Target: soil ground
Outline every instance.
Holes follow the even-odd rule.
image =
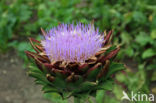
[[[43,98],[43,91],[42,93],[41,88],[39,85],[35,85],[32,78],[28,77],[27,73],[26,75],[26,71],[23,67],[23,63],[14,52],[10,52],[12,53],[3,54],[5,55],[0,55],[0,103],[51,103],[51,102]]]

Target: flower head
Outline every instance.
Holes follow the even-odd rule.
[[[85,25],[80,23],[75,26],[72,24],[68,25],[66,24],[62,24],[55,28],[53,28],[49,31],[45,37],[45,40],[42,40],[42,45],[43,45],[46,52],[46,53],[51,61],[56,61],[75,62],[83,62],[89,58],[95,55],[101,48],[104,37],[99,33],[98,29],[95,30],[94,26],[90,24],[89,25]]]
[[[116,55],[120,49],[119,46],[112,46],[110,39],[112,35],[112,31],[105,35],[100,35],[99,30],[94,28],[93,24],[85,25],[80,23],[75,26],[72,24],[69,25],[65,24],[59,25],[58,27],[50,29],[47,33],[42,29],[41,30],[45,38],[40,41],[36,40],[32,38],[29,38],[31,44],[35,52],[25,51],[26,55],[30,58],[34,60],[38,68],[30,68],[30,72],[29,74],[37,79],[36,82],[42,84],[44,92],[55,92],[60,94],[63,98],[67,98],[71,96],[83,98],[84,94],[88,95],[94,95],[97,90],[106,89],[104,85],[110,84],[111,79],[111,75],[118,71],[123,69],[122,64],[114,63],[113,60]]]

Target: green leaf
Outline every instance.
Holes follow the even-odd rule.
[[[33,72],[29,71],[28,74],[33,77],[37,79],[38,80],[45,82],[45,84],[48,83],[46,84],[51,84],[46,78],[46,76],[42,74],[35,72]]]
[[[35,68],[32,64],[30,67],[29,65],[29,69],[31,72],[35,72],[38,73],[42,75],[43,73],[41,70],[36,67]]]
[[[84,103],[85,100],[88,99],[89,95],[89,92],[83,92],[79,93],[75,93],[74,96],[78,98],[82,98],[80,99],[84,101],[81,103]]]
[[[70,92],[66,91],[68,92],[64,91],[62,94],[63,98],[65,98],[65,99],[70,97],[73,93],[74,92]]]
[[[75,83],[71,82],[70,82],[66,84],[68,88],[74,89],[73,88],[77,87],[84,82],[84,80],[82,76],[79,76],[79,79],[75,81],[73,82]]]
[[[123,17],[124,15],[124,21],[125,23],[129,23],[132,19],[132,15],[133,17],[132,12],[127,12],[125,13],[124,13]]]
[[[152,39],[156,39],[156,29],[152,30],[152,31],[150,35]]]
[[[86,81],[87,82],[83,82],[83,83],[79,85],[78,89],[77,89],[73,91],[74,93],[77,92],[84,92],[90,90],[90,91],[95,88],[92,88],[98,84],[96,82],[92,82]]]
[[[126,50],[125,48],[125,54],[126,52],[127,56],[132,57],[134,54],[133,48],[129,46]]]
[[[99,103],[103,103],[104,100],[105,90],[97,90],[96,95],[96,102]]]
[[[121,100],[122,96],[123,96],[122,91],[123,93],[123,88],[122,90],[121,86],[117,85],[115,85],[113,91],[113,92],[118,100]]]
[[[44,96],[47,100],[48,99],[54,103],[68,103],[68,101],[67,100],[63,100],[60,94],[56,93],[45,93]]]
[[[17,46],[17,50],[20,52],[24,52],[26,50],[31,50],[31,45],[27,42],[22,42]]]
[[[132,40],[132,36],[126,32],[122,32],[121,37],[123,43],[130,44],[131,42],[130,41]]]
[[[58,89],[57,89],[52,86],[46,85],[44,86],[43,86],[42,90],[46,93],[54,92],[58,92]]]
[[[117,48],[116,47],[115,45],[111,46],[105,53],[105,54],[109,53]]]
[[[133,14],[133,19],[138,23],[145,23],[146,21],[146,17],[144,13],[140,11],[134,11]]]
[[[156,14],[152,15],[151,19],[152,17],[151,21],[151,25],[150,25],[152,29],[155,29],[156,27]]]
[[[109,95],[105,95],[104,98],[104,102],[102,103],[122,103],[121,100],[116,100],[118,99],[114,97]]]
[[[44,82],[40,80],[36,79],[35,82],[35,84],[41,85],[45,85],[45,82]]]
[[[146,50],[145,50],[142,55],[142,58],[145,59],[153,56],[156,55],[156,51],[155,53],[154,50],[150,48]]]
[[[110,77],[111,75],[117,72],[125,69],[124,65],[119,63],[112,62],[110,65],[108,73],[107,72],[106,78]]]
[[[114,81],[110,79],[107,80],[102,82],[98,87],[99,89],[108,90],[112,90],[113,86],[113,83]]]
[[[66,88],[66,83],[65,79],[57,76],[56,78],[55,76],[55,81],[54,79],[53,83],[58,89],[59,87],[61,91],[62,90]]]
[[[140,32],[139,35],[136,36],[136,42],[140,44],[141,46],[145,46],[146,44],[151,42],[153,40],[149,37],[151,36],[149,36],[144,32]]]
[[[122,73],[118,73],[116,76],[116,79],[120,82],[124,82],[126,79],[125,75],[121,72]]]
[[[147,70],[154,70],[156,67],[156,66],[153,62],[151,65],[150,63],[147,67]]]
[[[95,70],[90,71],[88,75],[87,74],[87,79],[94,80],[96,79],[96,77],[101,70],[102,68],[102,66],[98,66],[100,67],[93,69]]]

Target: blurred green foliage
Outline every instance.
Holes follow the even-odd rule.
[[[129,90],[139,91],[140,90],[147,93],[149,91],[150,81],[156,81],[155,77],[156,75],[156,58],[155,60],[156,54],[156,0],[44,0],[1,0],[0,3],[0,52],[4,53],[8,51],[10,48],[14,48],[19,54],[22,57],[26,60],[23,50],[27,49],[31,49],[29,44],[25,41],[28,36],[34,37],[38,37],[40,33],[40,27],[45,28],[43,29],[58,25],[58,22],[67,23],[75,22],[90,23],[94,18],[95,24],[99,28],[101,32],[112,29],[114,30],[114,37],[113,39],[115,44],[119,43],[122,45],[121,50],[117,58],[125,60],[125,59],[129,58],[138,64],[138,68],[137,66],[134,74],[132,71],[127,70],[127,76],[121,74],[117,75],[117,80],[123,83],[127,86]],[[119,89],[114,89],[114,93],[117,100],[120,97],[116,97],[121,93],[115,91]],[[115,103],[113,98],[110,103]],[[104,102],[108,103],[107,101]]]

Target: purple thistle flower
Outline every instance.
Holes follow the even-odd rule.
[[[49,93],[55,92],[60,94],[63,99],[68,98],[72,96],[81,98],[82,93],[89,95],[95,94],[97,90],[101,90],[103,85],[110,81],[112,76],[112,69],[113,73],[119,71],[120,66],[122,71],[121,64],[115,63],[112,61],[120,49],[120,47],[112,47],[111,43],[112,31],[109,31],[107,35],[105,32],[105,37],[99,33],[98,29],[94,28],[93,24],[85,25],[80,23],[75,26],[72,24],[66,25],[68,24],[62,24],[57,27],[50,29],[47,33],[41,28],[42,33],[45,38],[40,41],[36,40],[32,38],[29,38],[31,44],[35,52],[25,51],[28,58],[32,58],[35,62],[41,72],[36,69],[38,68],[30,69],[30,75],[36,78],[36,82],[43,85],[43,89],[45,93]],[[71,95],[65,95],[69,93]],[[118,66],[118,68],[115,67]]]
[[[47,35],[46,35],[44,40],[42,40],[42,44],[45,50],[46,54],[51,61],[51,62],[56,61],[75,62],[84,62],[91,57],[92,57],[101,49],[104,38],[101,34],[100,36],[99,30],[94,28],[94,27],[92,24],[86,25],[80,23],[75,26],[72,24],[66,25],[68,24],[62,24],[57,27],[53,28],[47,32]]]

